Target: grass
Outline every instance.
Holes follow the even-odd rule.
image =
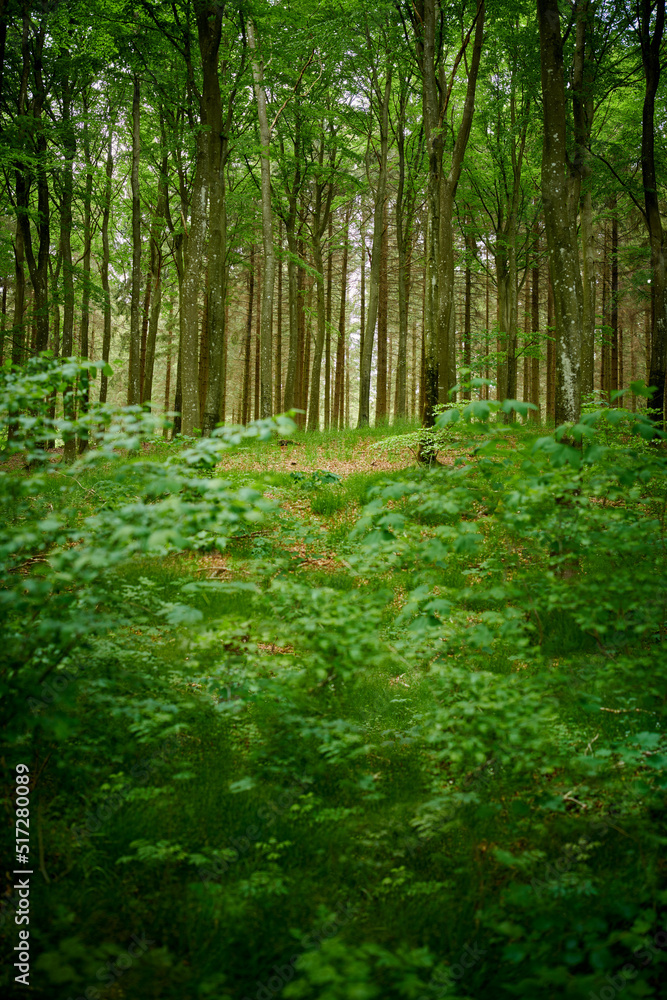
[[[661,853],[665,793],[649,757],[618,750],[639,734],[660,725],[650,683],[656,655],[641,637],[627,652],[607,649],[582,624],[579,603],[542,613],[538,630],[527,599],[550,568],[550,554],[529,537],[515,536],[504,512],[522,472],[518,450],[542,432],[514,425],[499,453],[508,464],[489,467],[470,455],[475,439],[465,432],[452,438],[450,459],[474,465],[466,507],[448,469],[373,468],[370,447],[396,428],[294,435],[295,445],[255,442],[227,459],[218,473],[236,486],[255,484],[283,507],[262,526],[231,540],[222,557],[196,551],[157,560],[138,556],[108,574],[108,597],[98,610],[115,617],[117,628],[70,655],[86,663],[86,679],[58,704],[70,730],[41,778],[39,836],[48,878],[35,884],[35,981],[44,997],[80,997],[98,981],[97,973],[137,932],[153,943],[101,997],[232,998],[302,997],[325,1000],[383,997],[588,997],[631,956],[634,945],[657,927],[667,901]],[[392,539],[366,549],[351,531],[374,488],[413,482],[416,496],[393,500],[385,513],[404,517]],[[462,517],[480,529],[481,551],[430,549],[441,530],[457,531]],[[103,470],[80,478],[82,515],[108,500],[114,478]],[[305,491],[290,475],[295,460],[299,471],[340,470],[341,481]],[[411,594],[420,587],[451,603],[400,617]],[[661,954],[640,978],[644,996],[659,995]],[[446,979],[467,946],[482,950],[463,978]],[[540,529],[561,512],[547,496],[533,523]],[[58,504],[57,476],[38,498],[44,509]],[[467,630],[486,622],[490,636],[474,645]],[[195,620],[184,620],[176,605],[196,611]],[[55,752],[37,740],[39,760]],[[212,559],[226,571],[210,581]],[[396,562],[401,545],[414,555]]]

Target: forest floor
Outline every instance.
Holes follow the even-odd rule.
[[[100,968],[122,952],[132,932],[151,940],[146,954],[94,1000],[275,1000],[496,1000],[501,996],[585,1000],[617,980],[629,996],[660,996],[667,904],[664,694],[666,675],[664,513],[667,491],[649,451],[610,437],[604,463],[580,469],[563,463],[547,429],[516,425],[489,433],[469,427],[449,435],[432,470],[417,466],[409,436],[398,442],[396,428],[245,442],[205,475],[229,484],[229,499],[257,505],[258,514],[236,523],[221,551],[202,530],[189,551],[156,557],[138,553],[111,569],[94,615],[107,623],[64,662],[67,669],[80,660],[83,677],[55,702],[53,729],[36,730],[32,748],[40,771],[39,864],[47,879],[35,891],[36,982],[45,998],[88,996]],[[142,463],[173,456],[173,447],[157,441],[120,480],[106,468],[76,473],[74,514],[80,522],[103,515],[106,504],[138,503]],[[48,515],[58,508],[60,470],[41,500]],[[554,445],[548,454],[534,450],[539,439]],[[629,964],[637,975],[618,978]]]

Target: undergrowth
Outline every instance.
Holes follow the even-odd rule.
[[[338,448],[334,434],[319,437],[306,479],[276,473],[264,478],[238,464],[230,477],[228,455],[241,446],[253,468],[274,432],[297,441],[299,434],[286,420],[143,454],[136,449],[153,427],[141,411],[92,415],[88,422],[108,429],[73,467],[53,466],[38,445],[49,435],[48,417],[13,428],[13,451],[30,457],[31,467],[0,473],[5,532],[2,543],[2,689],[6,809],[13,809],[15,766],[27,763],[31,777],[31,946],[34,993],[48,998],[404,998],[591,997],[663,995],[667,902],[664,863],[666,792],[664,739],[666,674],[665,451],[642,416],[589,414],[578,428],[500,427],[461,407],[463,419],[448,429],[448,465],[327,477],[326,449]],[[9,874],[0,919],[8,955],[16,942],[17,895]],[[4,995],[19,995],[10,961],[3,972]],[[9,858],[15,851],[9,822],[3,832]]]

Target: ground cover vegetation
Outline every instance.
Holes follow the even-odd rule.
[[[663,997],[667,954],[666,803],[667,579],[666,283],[663,221],[665,0],[289,2],[0,0],[0,685],[3,879],[0,900],[3,996],[66,999],[331,1000]]]
[[[397,451],[391,427],[334,434],[300,432],[288,417],[220,429],[208,439],[165,442],[146,409],[91,405],[84,423],[50,417],[50,391],[63,375],[60,363],[36,357],[23,371],[6,371],[3,382],[7,465],[0,478],[3,522],[2,563],[4,765],[29,760],[32,779],[31,989],[44,997],[390,997],[603,996],[622,988],[628,996],[660,996],[665,961],[665,528],[667,464],[651,418],[622,409],[592,410],[579,423],[549,434],[527,422],[503,423],[503,409],[528,414],[525,404],[472,402],[441,415],[437,465],[415,463],[408,441],[399,464],[374,470],[375,456]],[[72,465],[61,464],[43,445],[86,432],[90,446]],[[10,875],[0,931],[10,952],[21,906]],[[9,962],[2,973],[6,995],[24,995]],[[9,822],[2,833],[8,859],[15,849]]]

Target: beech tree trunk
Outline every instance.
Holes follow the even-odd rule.
[[[141,216],[139,178],[140,138],[140,76],[135,72],[133,80],[132,125],[132,156],[131,179],[132,203],[132,268],[130,322],[130,345],[128,371],[128,389],[127,400],[129,406],[139,404],[141,395],[140,364],[141,341],[140,318],[141,254]]]
[[[226,333],[226,316],[225,305],[227,278],[226,255],[227,232],[226,197],[224,170],[228,151],[229,110],[224,128],[219,72],[218,66],[224,4],[214,7],[215,14],[211,17],[211,10],[205,7],[197,7],[198,38],[203,70],[202,111],[208,127],[207,184],[209,196],[208,243],[206,314],[207,323],[206,338],[209,362],[208,378],[203,402],[202,433],[209,436],[221,419],[221,403],[226,375],[224,360],[224,344]]]
[[[662,424],[664,419],[665,397],[665,382],[667,363],[667,285],[664,232],[661,218],[655,160],[655,100],[660,80],[662,43],[665,25],[665,0],[656,0],[655,4],[647,0],[641,0],[637,5],[639,16],[639,31],[645,80],[645,91],[642,121],[642,176],[644,192],[645,218],[650,242],[652,279],[651,284],[652,305],[651,346],[649,368],[649,383],[656,388],[649,405],[655,410],[654,419]],[[656,12],[652,38],[650,31],[653,10]]]
[[[382,210],[383,221],[378,298],[378,321],[377,325],[378,335],[376,400],[376,425],[387,420],[388,416],[388,307],[388,236],[387,205],[386,200]]]
[[[583,322],[581,276],[579,266],[577,233],[569,209],[565,95],[563,65],[563,49],[557,0],[537,0],[540,41],[542,88],[544,115],[544,139],[542,163],[542,191],[554,301],[556,353],[555,423],[575,422],[579,419],[581,400],[581,334]]]
[[[379,106],[380,144],[380,151],[378,167],[378,178],[374,206],[374,222],[371,261],[369,302],[366,316],[360,364],[358,427],[368,426],[370,419],[370,393],[372,358],[378,312],[382,243],[384,227],[384,216],[383,209],[386,198],[387,165],[389,124],[388,114],[391,91],[392,68],[388,57],[384,87]],[[378,84],[375,91],[379,91]]]
[[[252,54],[251,58],[254,86],[254,90],[258,113],[261,151],[261,189],[263,253],[264,259],[262,284],[260,351],[261,387],[260,413],[263,419],[272,416],[272,328],[275,264],[275,252],[273,242],[273,218],[271,204],[270,145],[271,133],[267,113],[263,62],[257,51],[254,24],[248,20],[247,27],[248,44]]]
[[[102,224],[102,260],[100,269],[102,290],[104,298],[103,308],[104,314],[103,331],[102,358],[107,364],[109,360],[111,340],[111,302],[109,280],[109,227],[111,207],[113,166],[112,128],[110,124],[107,142],[105,173],[105,191]],[[100,388],[100,402],[107,402],[108,380],[106,375],[102,373]],[[70,250],[70,265],[71,263],[71,248]]]
[[[346,318],[347,279],[348,257],[349,224],[352,207],[348,204],[345,217],[343,236],[343,251],[341,273],[340,302],[338,324],[338,337],[337,341],[332,424],[335,429],[342,429],[344,422],[344,386],[345,364]]]
[[[442,124],[447,115],[454,74],[449,87],[440,77],[437,51],[442,42],[439,26],[440,17],[444,14],[439,0],[425,0],[414,8],[413,23],[417,38],[417,59],[422,77],[422,104],[428,163],[428,222],[425,336],[425,403],[422,417],[424,426],[433,426],[436,404],[448,402],[450,388],[455,384],[456,374],[455,368],[454,235],[453,229],[454,201],[473,119],[476,86],[481,56],[485,14],[485,0],[478,0],[475,17],[455,61],[455,71],[463,59],[474,32],[472,55],[467,65],[468,76],[465,100],[450,159],[446,167],[443,161],[445,134]]]

